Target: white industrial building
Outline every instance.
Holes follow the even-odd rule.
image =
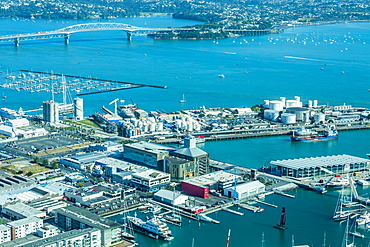
[[[43,238],[47,238],[55,236],[60,232],[58,228],[55,226],[48,223],[47,222],[44,226],[38,229],[37,228],[36,235]]]
[[[257,180],[255,181],[249,182],[237,185],[233,187],[228,188],[224,190],[224,195],[230,198],[234,199],[239,200],[256,196],[261,193],[265,192],[265,185],[260,182]]]
[[[81,120],[85,117],[83,117],[84,113],[83,108],[83,98],[75,98],[74,101],[74,115],[76,120]]]
[[[15,128],[29,126],[29,121],[25,118],[21,118],[17,119],[10,119],[7,121],[3,123],[7,126],[9,126]]]
[[[331,156],[316,157],[295,159],[281,160],[271,161],[270,164],[269,172],[276,175],[293,177],[298,178],[304,178],[325,175],[328,173],[332,173],[337,174],[349,172],[362,170],[369,167],[370,161],[369,159],[360,158],[348,155],[335,155]]]
[[[171,191],[163,189],[161,190],[160,190],[153,195],[153,199],[170,205],[177,206],[175,205],[186,204],[184,203],[188,200],[188,196],[184,195],[183,195],[179,192]]]

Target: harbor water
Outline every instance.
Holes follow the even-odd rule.
[[[370,79],[370,66],[368,62],[370,55],[370,23],[344,23],[331,25],[290,28],[280,34],[240,37],[217,40],[155,40],[145,37],[133,37],[133,41],[127,42],[125,33],[118,31],[87,32],[72,34],[69,45],[65,46],[62,39],[27,41],[21,42],[19,48],[10,43],[0,43],[1,55],[0,63],[2,75],[17,75],[21,69],[50,72],[147,84],[166,85],[168,89],[142,88],[83,96],[85,116],[95,113],[104,105],[113,110],[109,102],[117,98],[136,103],[144,110],[156,110],[168,112],[185,109],[197,109],[202,106],[209,107],[238,107],[262,104],[265,99],[292,98],[299,95],[305,104],[309,100],[318,100],[319,104],[340,105],[344,103],[358,107],[370,107],[369,83]],[[271,247],[291,246],[293,236],[296,245],[305,244],[312,246],[341,246],[346,224],[331,221],[339,191],[330,191],[324,195],[298,188],[290,193],[296,195],[295,199],[274,195],[266,197],[266,202],[276,204],[278,208],[264,206],[265,212],[253,213],[242,209],[232,208],[245,213],[243,217],[223,211],[209,215],[222,223],[218,224],[202,223],[186,220],[181,228],[170,225],[175,239],[170,242],[156,240],[137,234],[139,246],[172,246],[181,247],[192,246],[205,247],[226,246],[228,229],[232,229],[230,247],[262,246],[262,235],[264,235],[264,246]],[[274,160],[345,154],[366,158],[369,151],[369,130],[339,132],[338,140],[307,143],[291,143],[288,136],[245,139],[204,143],[200,148],[209,153],[211,158],[250,168],[258,168]],[[85,22],[74,20],[34,20],[6,20],[0,20],[1,27],[0,35],[52,30]],[[0,88],[2,96],[6,96],[6,100],[0,102],[0,106],[18,110],[20,106],[25,110],[39,108],[44,100],[51,100],[51,93],[33,93]],[[169,17],[136,18],[110,20],[137,26],[160,27],[175,27],[196,24],[192,21],[176,20]],[[283,231],[271,227],[279,222],[281,207],[286,207],[288,229]],[[362,230],[366,237],[362,239],[355,239],[357,246],[369,246],[370,233]],[[370,190],[358,188],[360,195],[366,195]],[[111,219],[121,222],[123,216],[115,216]],[[183,94],[187,103],[179,103]],[[57,101],[63,101],[60,94],[55,96]],[[4,83],[6,79],[0,78],[0,84]],[[71,98],[77,96],[71,92]],[[226,77],[220,78],[220,73]]]

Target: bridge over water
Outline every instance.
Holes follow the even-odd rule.
[[[80,32],[97,31],[116,30],[125,32],[128,40],[132,40],[132,35],[145,35],[159,33],[164,33],[185,31],[196,31],[197,29],[192,27],[186,28],[157,28],[139,27],[121,23],[87,23],[81,24],[74,25],[59,29],[51,31],[41,31],[30,33],[17,34],[7,35],[0,36],[0,42],[14,42],[15,46],[19,46],[21,41],[34,40],[45,39],[60,38],[64,38],[64,43],[69,45],[71,34]],[[243,36],[246,35],[258,35],[270,33],[274,30],[245,30],[227,29],[222,30],[230,34]]]
[[[138,35],[147,35],[151,33],[162,32],[187,31],[195,30],[191,28],[157,28],[139,27],[121,23],[87,23],[85,24],[80,24],[69,26],[64,28],[51,31],[41,31],[30,33],[17,34],[0,36],[0,42],[14,42],[15,46],[19,46],[20,41],[32,40],[45,39],[60,38],[64,38],[64,43],[69,44],[70,39],[70,35],[74,33],[92,31],[96,31],[117,30],[126,32],[127,38],[129,40],[131,40],[134,33]]]

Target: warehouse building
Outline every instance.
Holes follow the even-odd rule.
[[[183,195],[179,192],[171,191],[162,189],[154,194],[153,199],[167,204],[170,205],[177,206],[175,205],[186,204],[184,203],[188,200],[188,196],[184,195]]]
[[[224,195],[230,198],[232,198],[238,200],[249,198],[257,195],[261,193],[265,192],[265,185],[260,182],[256,180],[257,181],[254,181],[237,185],[235,187],[231,187],[224,190]]]
[[[328,173],[332,173],[339,174],[358,171],[366,168],[370,165],[370,160],[362,158],[352,156],[343,154],[345,155],[338,155],[318,157],[305,158],[295,159],[281,160],[271,161],[270,166],[266,171],[273,174],[281,176],[285,176],[297,178],[304,178],[323,175],[327,175]]]

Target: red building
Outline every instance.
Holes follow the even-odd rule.
[[[209,198],[209,187],[201,184],[197,184],[193,182],[195,181],[190,181],[188,182],[182,182],[182,191],[186,193],[191,195],[200,197],[205,198]]]

